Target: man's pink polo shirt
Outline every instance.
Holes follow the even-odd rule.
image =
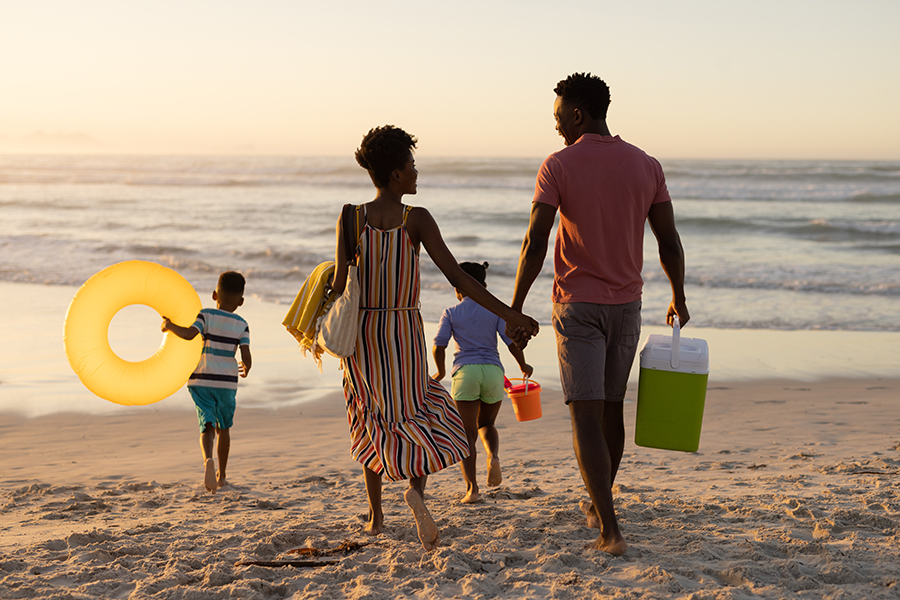
[[[552,299],[555,303],[588,302],[602,304],[622,304],[641,299],[644,225],[652,204],[670,201],[662,168],[658,161],[636,147],[615,136],[585,134],[573,144],[549,156],[543,163],[537,176],[534,201],[548,204],[558,209],[560,220],[556,238],[554,262],[555,272]]]

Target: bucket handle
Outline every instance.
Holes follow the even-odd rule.
[[[680,345],[680,322],[677,315],[673,315],[672,351],[670,360],[670,364],[673,369],[677,369],[679,367]]]
[[[511,381],[504,375],[504,389],[509,390],[513,387]],[[528,395],[529,383],[529,378],[527,375],[523,380],[525,387],[525,394]]]

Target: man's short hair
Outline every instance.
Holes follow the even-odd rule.
[[[372,128],[364,137],[355,155],[358,164],[368,171],[376,188],[384,188],[389,185],[391,173],[397,169],[403,169],[408,159],[409,153],[416,147],[417,139],[410,134],[399,128],[392,125]]]
[[[222,292],[239,295],[243,295],[245,284],[245,278],[240,273],[232,271],[221,273],[219,278],[217,288]]]
[[[588,73],[575,73],[558,83],[554,91],[564,101],[584,110],[594,119],[605,119],[610,102],[610,94],[608,85],[601,79]]]

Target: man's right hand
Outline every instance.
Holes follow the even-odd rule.
[[[680,328],[686,325],[690,319],[690,315],[687,307],[685,301],[677,302],[673,300],[670,304],[667,311],[666,320],[667,324],[671,326],[673,325],[673,318],[676,314],[679,320]]]

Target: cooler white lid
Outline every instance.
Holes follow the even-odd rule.
[[[695,338],[685,338],[680,336],[680,327],[675,325],[672,336],[668,336],[656,334],[650,335],[640,354],[641,358],[640,367],[684,373],[694,373],[705,374],[709,372],[709,352],[706,340]],[[677,351],[673,353],[673,345],[677,345]]]

